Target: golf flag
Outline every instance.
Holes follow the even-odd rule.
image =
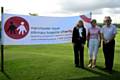
[[[34,16],[22,15],[12,14],[8,14],[4,13],[2,17],[2,44],[5,45],[23,45],[40,44],[54,44],[67,43],[71,42],[72,36],[72,32],[73,28],[79,20],[83,20],[84,24],[86,28],[90,27],[90,20],[91,22],[90,14],[88,14],[77,16],[62,17],[58,17],[42,16]]]

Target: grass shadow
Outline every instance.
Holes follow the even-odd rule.
[[[109,78],[105,77],[97,76],[99,77],[90,77],[78,78],[68,79],[71,80],[111,80]]]
[[[120,72],[113,70],[112,74],[110,74],[103,70],[103,68],[99,66],[98,66],[95,68],[105,72],[107,73],[99,72],[99,71],[87,68],[85,68],[85,70],[93,73],[99,75],[97,76],[87,77],[79,78],[81,77],[68,79],[66,80],[116,80],[120,79]]]
[[[118,77],[120,78],[120,72],[115,70],[113,70],[111,76],[112,74],[112,78],[113,77],[119,78]],[[109,72],[105,70],[103,70],[105,69],[99,66],[96,66],[96,68],[105,72]]]
[[[8,80],[12,80],[10,76],[4,71],[5,72],[1,72],[7,77]]]

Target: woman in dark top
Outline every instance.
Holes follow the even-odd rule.
[[[84,28],[83,21],[81,20],[79,21],[78,21],[77,25],[74,27],[72,36],[72,40],[74,51],[75,65],[75,67],[79,67],[84,68],[84,45],[86,41],[86,29]]]

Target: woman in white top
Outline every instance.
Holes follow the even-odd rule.
[[[89,56],[89,63],[88,67],[94,68],[96,65],[96,60],[98,52],[99,46],[100,48],[101,40],[100,27],[97,26],[96,21],[94,18],[91,22],[91,25],[92,27],[88,29],[88,34],[87,38],[89,43],[88,42]]]

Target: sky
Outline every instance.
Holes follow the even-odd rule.
[[[92,17],[93,19],[97,19],[97,22],[103,22],[104,16],[111,16],[112,18],[113,23],[120,23],[120,5],[119,0],[0,0],[0,6],[3,6],[4,7],[4,11],[5,13],[22,14],[28,15],[30,13],[35,13],[41,16],[67,16],[78,15],[87,13],[92,12]]]

